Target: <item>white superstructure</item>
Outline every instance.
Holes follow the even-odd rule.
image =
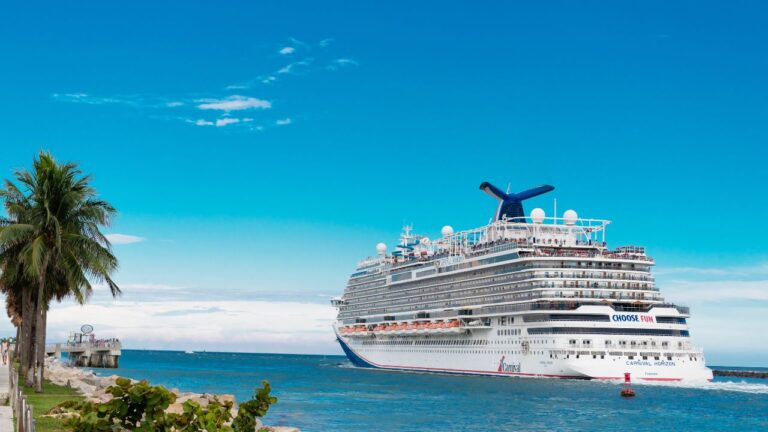
[[[712,371],[706,368],[703,353],[692,345],[687,324],[689,309],[664,302],[651,274],[652,260],[641,247],[607,248],[604,234],[609,221],[579,218],[573,210],[566,211],[562,218],[546,217],[542,209],[533,209],[529,220],[522,216],[520,201],[553,189],[549,187],[508,195],[485,183],[480,187],[501,201],[495,220],[485,227],[454,233],[452,227],[444,227],[438,240],[416,235],[406,226],[394,253],[388,253],[385,244],[377,244],[377,256],[362,261],[350,278],[342,297],[331,301],[340,310],[333,330],[349,359],[358,366],[391,369],[508,376],[623,380],[626,371],[636,380],[667,381],[712,379]]]

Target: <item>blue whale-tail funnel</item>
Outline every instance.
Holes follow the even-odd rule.
[[[525,214],[522,205],[522,201],[531,198],[535,197],[550,191],[554,190],[554,187],[549,185],[543,185],[517,193],[506,193],[488,182],[484,182],[480,185],[480,189],[495,199],[499,200],[499,204],[494,220],[511,219],[518,222],[525,222]]]

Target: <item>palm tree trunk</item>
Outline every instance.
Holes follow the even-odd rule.
[[[12,366],[14,361],[15,362],[18,357],[18,350],[21,331],[21,325],[16,326],[16,334],[14,347],[13,354],[10,358]]]
[[[20,375],[26,379],[29,369],[32,364],[33,351],[32,350],[32,335],[34,320],[34,314],[33,289],[26,289],[23,291],[22,316],[22,326],[20,338],[18,339],[17,351],[20,358]]]
[[[46,259],[40,276],[36,309],[35,345],[37,373],[37,378],[35,381],[35,390],[38,394],[42,392],[42,388],[44,373],[45,349],[46,327],[46,322],[47,314],[45,297],[45,279],[46,275],[47,259]]]

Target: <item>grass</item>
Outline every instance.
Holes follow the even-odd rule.
[[[71,430],[64,427],[64,420],[50,417],[43,417],[51,408],[62,402],[69,400],[80,400],[84,398],[78,394],[76,390],[69,387],[54,384],[47,380],[44,380],[43,387],[43,393],[36,393],[32,387],[24,386],[23,390],[27,397],[28,402],[33,408],[33,414],[36,424],[36,431],[41,432],[53,432],[66,431]]]

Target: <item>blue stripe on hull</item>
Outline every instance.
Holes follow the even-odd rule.
[[[353,352],[341,338],[337,335],[337,339],[340,345],[350,362],[359,367],[371,368],[375,368],[375,366],[365,361]]]

